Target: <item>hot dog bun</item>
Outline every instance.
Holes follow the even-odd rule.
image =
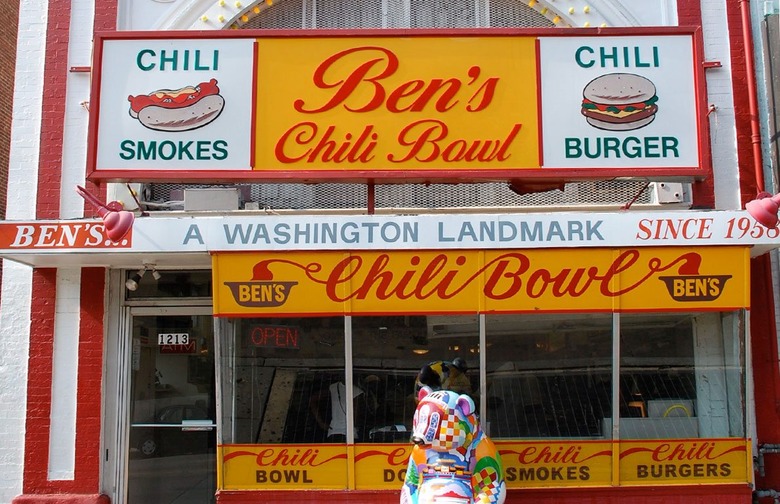
[[[142,108],[137,114],[137,118],[146,128],[162,131],[184,131],[199,128],[208,124],[217,118],[223,110],[225,101],[221,95],[210,95],[202,98],[192,105],[176,108],[169,108],[153,105]]]

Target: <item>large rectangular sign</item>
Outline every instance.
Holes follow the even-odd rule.
[[[688,178],[705,176],[701,130],[704,111],[699,91],[702,79],[696,32],[678,29],[615,30],[606,36],[586,30],[495,30],[436,32],[357,31],[338,35],[309,32],[269,33],[246,31],[214,34],[113,32],[96,38],[90,136],[90,178],[120,180],[208,180],[212,182],[241,180],[381,182],[601,178],[609,177]]]
[[[214,312],[217,316],[316,315],[418,313],[423,302],[427,313],[536,312],[679,310],[727,310],[749,306],[748,249],[739,247],[689,248],[583,249],[574,254],[566,249],[485,251],[472,250],[434,251],[276,253],[215,254],[213,262]]]
[[[205,268],[210,264],[209,252],[271,252],[304,251],[415,250],[560,249],[731,246],[751,247],[751,256],[759,255],[780,245],[780,229],[763,227],[744,211],[646,211],[632,211],[619,213],[579,212],[506,214],[469,214],[314,216],[287,215],[173,216],[136,219],[131,232],[119,242],[114,243],[106,236],[103,224],[98,221],[0,221],[0,256],[39,267],[73,263],[139,266],[136,254],[187,253]]]
[[[494,440],[501,456],[507,488],[549,488],[621,485],[625,486],[683,484],[716,484],[745,483],[750,481],[750,441],[743,439],[700,439],[621,441],[614,443],[610,440],[513,441]],[[355,476],[354,488],[368,490],[400,490],[404,480],[411,450],[411,444],[356,444],[351,458],[344,446],[314,445],[222,445],[219,451],[220,489],[318,489],[349,488],[346,466],[353,465]],[[619,467],[617,474],[613,469],[616,455]]]

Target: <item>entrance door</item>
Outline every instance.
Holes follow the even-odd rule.
[[[130,410],[128,484],[128,504],[148,504],[211,503],[215,501],[216,483],[216,415],[213,319],[210,315],[147,315],[133,317],[130,377],[131,396]]]

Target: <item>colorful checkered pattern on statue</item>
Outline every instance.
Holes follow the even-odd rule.
[[[480,429],[473,400],[467,395],[444,390],[434,392],[429,387],[423,387],[418,394],[418,403],[415,413],[412,440],[415,444],[409,462],[400,500],[401,504],[501,504],[505,501],[506,490],[500,456],[494,444]]]

